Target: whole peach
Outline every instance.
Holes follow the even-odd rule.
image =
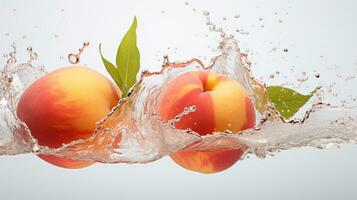
[[[73,66],[75,67],[64,67],[47,74],[36,81],[26,89],[19,101],[17,109],[17,115],[29,128],[33,137],[38,141],[39,145],[46,146],[52,148],[57,148],[63,145],[79,139],[85,139],[91,136],[95,128],[96,122],[105,117],[118,102],[120,98],[120,92],[116,86],[109,80],[99,73],[89,68],[85,67]],[[70,168],[80,168],[88,166],[94,163],[93,161],[79,161],[68,158],[49,155],[41,155],[40,153],[39,157],[48,162],[59,167]]]
[[[218,131],[228,131],[237,132],[246,129],[255,127],[255,111],[252,103],[245,88],[236,81],[215,73],[203,71],[185,73],[172,80],[161,92],[158,98],[158,102],[157,111],[162,120],[166,121],[172,119],[179,114],[183,112],[184,108],[190,106],[196,106],[196,110],[183,117],[174,126],[179,129],[190,129],[201,135],[206,135]],[[240,159],[245,149],[240,149],[212,151],[190,151],[183,149],[172,154],[171,157],[176,163],[185,168],[194,171],[204,173],[214,173],[222,171],[230,167]]]

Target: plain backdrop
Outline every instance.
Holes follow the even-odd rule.
[[[129,26],[134,15],[138,18],[138,43],[141,53],[141,65],[143,69],[158,70],[161,65],[163,54],[169,55],[171,61],[189,59],[197,56],[206,63],[218,52],[214,50],[220,39],[218,34],[209,31],[202,11],[209,11],[212,21],[229,33],[234,34],[240,45],[242,51],[249,53],[255,75],[270,84],[290,84],[294,88],[302,92],[308,92],[318,84],[328,85],[336,83],[334,89],[339,95],[330,101],[338,102],[345,97],[356,96],[355,80],[344,81],[344,76],[356,74],[357,56],[356,2],[352,0],[339,1],[335,0],[275,0],[167,1],[72,1],[68,0],[48,1],[0,0],[0,55],[10,52],[10,42],[16,42],[20,61],[26,58],[26,46],[32,46],[39,56],[36,64],[45,66],[50,71],[69,64],[66,58],[69,53],[76,53],[84,41],[89,41],[90,45],[81,56],[81,64],[95,69],[108,76],[101,62],[98,52],[98,44],[102,43],[104,53],[110,60],[114,59],[118,43]],[[233,167],[221,173],[210,175],[203,175],[184,170],[168,158],[164,158],[152,163],[140,165],[114,164],[107,165],[99,164],[80,170],[66,170],[49,165],[32,154],[0,157],[0,199],[8,200],[33,199],[204,199],[349,199],[357,199],[357,163],[355,157],[357,153],[357,145],[342,145],[341,148],[334,148],[323,150],[308,148],[291,149],[263,159],[252,157],[240,162]],[[311,79],[299,86],[295,79],[305,71]],[[280,72],[275,79],[270,79],[269,74]],[[318,80],[313,78],[318,71],[322,77]],[[247,35],[239,34],[236,29],[250,33]],[[1,57],[0,64],[5,65],[6,60]],[[288,52],[283,51],[287,47]]]

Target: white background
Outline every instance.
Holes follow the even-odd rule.
[[[114,59],[118,43],[129,26],[134,15],[138,16],[138,43],[141,53],[141,64],[143,69],[158,70],[162,62],[162,54],[168,54],[171,60],[183,60],[198,56],[207,63],[216,52],[211,50],[218,45],[219,35],[208,31],[205,18],[202,14],[203,9],[209,11],[213,21],[224,28],[228,33],[234,33],[240,44],[243,51],[249,52],[253,65],[254,74],[271,84],[293,83],[292,87],[306,93],[320,83],[326,85],[337,82],[336,91],[343,96],[356,95],[353,83],[338,78],[335,74],[348,75],[356,73],[357,55],[356,3],[351,0],[308,1],[276,0],[188,1],[188,5],[183,1],[40,1],[0,0],[0,55],[9,52],[11,42],[16,42],[20,58],[25,56],[25,48],[31,45],[39,55],[38,64],[43,64],[49,71],[69,64],[66,58],[69,53],[76,52],[85,40],[91,43],[82,56],[81,64],[91,67],[107,75],[101,63],[98,51],[98,44],[102,43],[104,53],[110,60]],[[133,165],[119,164],[111,165],[97,164],[91,167],[79,170],[68,170],[57,168],[47,164],[33,155],[6,156],[0,157],[0,199],[196,199],[356,199],[357,163],[355,157],[357,153],[357,147],[353,145],[343,145],[342,147],[325,150],[306,148],[288,150],[262,160],[254,157],[240,162],[230,169],[218,174],[203,175],[184,170],[167,158],[146,165]],[[302,71],[306,71],[311,79],[299,87],[296,78]],[[270,81],[268,76],[278,70],[281,75]],[[241,35],[234,31],[243,28],[250,35]],[[319,80],[313,79],[316,70],[322,75]],[[4,65],[6,61],[1,56],[0,61]],[[284,52],[283,48],[288,48],[289,52]],[[239,14],[240,19],[234,18]]]

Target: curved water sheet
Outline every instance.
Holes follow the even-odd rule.
[[[170,63],[167,57],[161,71],[155,73],[143,72],[141,78],[133,88],[128,98],[122,99],[107,117],[98,122],[94,135],[90,139],[74,141],[57,149],[52,149],[38,145],[24,125],[17,118],[15,112],[18,99],[24,89],[35,79],[43,74],[42,70],[32,66],[31,61],[20,65],[8,64],[2,72],[1,85],[1,109],[6,112],[1,112],[0,154],[14,154],[28,152],[59,155],[84,160],[93,160],[106,163],[144,163],[156,160],[173,152],[183,148],[208,151],[222,149],[246,148],[246,154],[254,154],[262,158],[277,151],[298,147],[309,146],[323,148],[343,143],[357,143],[357,108],[337,107],[325,103],[318,97],[323,96],[323,90],[319,87],[316,94],[304,108],[305,112],[301,119],[285,120],[276,110],[269,101],[265,84],[260,82],[251,75],[250,69],[251,65],[246,55],[241,53],[236,42],[233,38],[224,38],[219,47],[221,54],[213,59],[209,66],[204,66],[200,60],[194,59],[184,62]],[[162,122],[156,114],[157,98],[163,87],[177,76],[185,72],[198,70],[208,70],[225,75],[240,82],[247,90],[256,108],[257,124],[255,128],[238,133],[233,133],[229,131],[215,133],[202,137],[190,130],[178,130],[174,128],[175,122],[179,121],[181,117],[195,111],[195,105],[190,105],[178,116],[166,123]],[[30,139],[23,139],[27,133]],[[9,75],[11,81],[6,81]]]
[[[17,52],[14,42],[11,46],[14,49],[10,53],[4,56],[7,60],[6,64],[0,72],[0,144],[0,155],[9,155],[30,152],[37,142],[30,137],[29,137],[26,125],[19,120],[16,115],[16,110],[17,104],[24,90],[34,81],[45,74],[43,66],[33,66],[32,62],[37,59],[37,54],[33,52],[31,47],[28,47],[27,50],[29,57],[28,61],[23,63],[17,64],[16,56]]]

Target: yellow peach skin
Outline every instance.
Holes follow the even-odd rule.
[[[109,80],[98,72],[86,67],[74,66],[76,67],[65,67],[52,72],[35,81],[23,94],[18,104],[17,113],[18,117],[28,126],[34,138],[37,139],[40,145],[52,148],[57,148],[63,145],[79,139],[85,139],[91,136],[94,130],[96,122],[105,117],[118,102],[120,98],[120,92],[116,86]],[[54,165],[66,168],[80,168],[88,166],[95,162],[89,161],[78,161],[67,158],[40,154],[39,157],[48,162]]]
[[[235,132],[246,129],[255,127],[255,111],[252,103],[245,89],[237,82],[224,76],[219,75],[211,72],[200,71],[198,72],[190,72],[182,74],[172,81],[163,89],[158,98],[158,102],[157,111],[162,120],[166,121],[172,119],[183,111],[185,107],[196,105],[196,111],[185,116],[174,126],[179,129],[185,129],[189,128],[201,135],[205,135],[217,131],[224,131],[229,130]],[[176,163],[185,168],[194,171],[204,173],[214,173],[222,171],[232,166],[242,155],[245,149],[212,151],[189,151],[184,149],[172,154],[171,157]]]

